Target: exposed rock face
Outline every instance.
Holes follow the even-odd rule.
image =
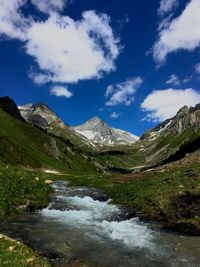
[[[106,123],[101,119],[96,116],[91,119],[85,123],[79,126],[75,127],[74,126],[75,132],[76,131],[90,140],[95,143],[110,145],[119,144],[126,144],[135,143],[139,138],[136,136],[128,132],[113,128]]]
[[[65,125],[59,118],[49,107],[42,103],[39,103],[34,105],[30,103],[26,105],[18,107],[23,118],[28,122],[43,129],[47,129],[52,127],[54,126],[63,128]]]
[[[183,156],[187,153],[193,151],[199,147],[198,142],[200,135],[200,103],[194,107],[189,107],[185,106],[180,109],[175,117],[167,120],[160,124],[155,128],[151,130],[146,132],[140,139],[141,145],[141,150],[144,155],[147,162],[157,162],[165,160],[169,158],[176,160],[176,155]]]
[[[186,106],[183,107],[178,111],[176,116],[170,119],[168,119],[153,129],[147,132],[140,138],[141,140],[150,139],[155,140],[162,135],[163,135],[169,132],[176,134],[180,133],[187,129],[191,128],[195,128],[196,129],[200,128],[200,104],[198,104],[194,107],[190,107],[190,108]]]
[[[200,126],[200,106],[199,104],[192,108],[193,107],[187,108],[189,107],[185,106],[178,112],[176,117],[174,118],[174,122],[172,126],[175,129],[171,129],[173,130],[173,133],[180,133],[185,130],[192,127],[196,129],[198,129]]]
[[[23,117],[21,115],[19,110],[17,106],[13,100],[7,96],[5,97],[0,97],[0,105],[3,109],[4,110],[11,115],[20,120],[24,121]]]

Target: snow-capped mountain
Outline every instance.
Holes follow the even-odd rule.
[[[75,127],[74,126],[75,131],[84,136],[94,143],[104,144],[108,145],[121,144],[126,144],[135,143],[139,138],[136,136],[128,132],[118,129],[116,129],[112,127],[106,123],[101,119],[96,116],[79,126]]]

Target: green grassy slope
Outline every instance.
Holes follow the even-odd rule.
[[[179,133],[175,133],[171,130],[167,131],[154,140],[148,139],[140,140],[134,144],[127,146],[125,145],[108,147],[104,147],[95,153],[93,153],[93,158],[109,169],[115,168],[118,169],[132,170],[136,169],[141,166],[152,166],[180,158],[200,147],[200,128],[190,127]]]
[[[13,167],[2,164],[0,166],[0,193],[1,191],[0,198],[0,220],[10,216],[18,214],[27,210],[30,210],[46,206],[49,200],[50,187],[45,184],[44,181],[46,179],[45,175],[42,175],[39,173],[31,171],[26,171],[21,168]]]
[[[0,161],[8,164],[15,165],[20,165],[33,168],[54,168],[63,171],[82,171],[95,172],[96,169],[93,163],[91,163],[89,159],[78,150],[72,146],[68,143],[63,142],[59,139],[54,136],[50,135],[39,129],[29,124],[16,119],[4,111],[0,107],[0,121],[1,125],[0,130]]]

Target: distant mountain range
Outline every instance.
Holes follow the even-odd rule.
[[[130,133],[119,129],[113,128],[97,116],[91,119],[82,125],[75,127],[70,127],[63,122],[48,106],[42,103],[36,104],[27,104],[22,106],[18,106],[18,107],[23,118],[28,122],[52,133],[54,129],[63,129],[67,127],[69,132],[70,130],[74,135],[74,131],[81,135],[81,137],[88,140],[93,143],[98,144],[110,145],[121,144],[131,144],[136,142],[140,138]]]
[[[87,169],[97,169],[106,172],[132,172],[137,170],[144,169],[178,159],[192,152],[200,147],[200,104],[190,108],[186,106],[179,110],[176,116],[163,122],[156,127],[144,133],[140,139],[130,133],[120,130],[111,127],[98,117],[93,118],[82,125],[73,128],[66,124],[46,105],[42,103],[34,104],[29,104],[17,107],[14,101],[8,97],[0,97],[0,110],[1,122],[0,135],[1,139],[0,148],[0,159],[6,162],[12,162],[27,166],[52,166],[52,160],[58,162],[68,169],[82,169],[87,167]]]

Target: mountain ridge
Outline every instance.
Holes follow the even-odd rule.
[[[83,142],[89,142],[90,146],[98,145],[104,145],[127,144],[132,144],[136,142],[139,138],[131,133],[120,129],[116,129],[109,125],[99,117],[95,116],[87,121],[83,124],[75,127],[71,127],[67,124],[63,122],[48,105],[40,102],[39,103],[33,104],[31,103],[19,106],[18,107],[20,111],[22,117],[28,122],[49,132],[53,132],[55,134],[54,128],[58,128],[63,129],[67,127],[69,132],[70,131],[77,135],[85,141]]]
[[[101,133],[105,138],[112,136],[114,129],[108,125],[100,118],[96,116],[87,121],[86,124],[78,126],[81,131],[77,132],[76,129],[64,124],[56,114],[46,105],[40,103],[35,105],[31,104],[19,107],[23,116],[26,120],[26,121],[52,135],[60,138],[60,140],[64,142],[74,149],[79,151],[102,167],[106,171],[129,172],[158,165],[168,161],[169,160],[174,160],[178,157],[182,157],[199,146],[198,142],[200,133],[200,104],[198,104],[194,107],[189,107],[185,106],[180,109],[174,117],[163,122],[154,128],[147,131],[142,136],[137,142],[122,144],[120,142],[110,145],[108,142],[103,144],[96,143],[92,140],[100,131],[100,136],[96,136],[102,141]],[[90,140],[80,134],[84,131],[92,135]],[[123,130],[118,130],[118,133],[124,134]],[[42,123],[44,119],[46,124],[42,124]],[[103,134],[101,131],[103,127]]]
[[[22,117],[29,123],[33,124],[33,125],[42,129],[49,133],[57,136],[64,139],[64,140],[68,142],[73,143],[73,145],[84,149],[87,150],[87,149],[91,150],[94,146],[88,139],[84,138],[77,133],[76,133],[74,129],[67,124],[63,122],[55,112],[47,105],[43,103],[40,102],[35,104],[30,103],[25,105],[18,106],[19,109]]]

